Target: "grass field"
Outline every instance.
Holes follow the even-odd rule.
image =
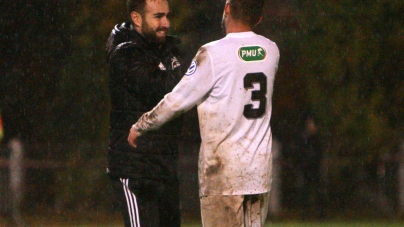
[[[341,222],[295,222],[293,221],[289,222],[285,221],[283,222],[271,223],[267,223],[264,227],[400,227],[404,226],[404,222],[399,222],[377,221],[371,222],[363,221]],[[28,221],[26,226],[39,227],[103,227],[123,227],[123,224],[119,221],[109,221],[102,223],[98,222],[101,220],[95,222],[87,221],[77,223],[73,220],[57,221],[52,218],[48,220],[32,220]],[[201,222],[188,222],[181,225],[183,227],[202,227]],[[14,226],[9,224],[0,222],[0,227],[5,227]]]
[[[77,212],[72,214],[61,213],[57,214],[35,214],[24,218],[27,227],[123,227],[120,215],[116,213],[98,214],[100,213],[92,214],[85,212]],[[404,219],[396,220],[360,219],[348,219],[347,215],[342,216],[334,217],[329,220],[321,222],[310,221],[304,222],[299,221],[299,219],[291,219],[285,218],[281,220],[266,224],[265,227],[400,227],[404,226]],[[202,227],[201,223],[199,218],[194,218],[184,217],[182,227]],[[9,219],[11,218],[4,216],[0,216],[0,227],[5,227],[16,226]]]
[[[330,223],[326,222],[322,223],[317,223],[313,222],[309,223],[285,222],[287,223],[267,223],[264,227],[396,227],[400,227],[404,226],[404,223],[398,223],[380,222],[370,223],[363,222],[341,223]],[[122,227],[123,225],[119,223],[104,224],[102,225],[98,224],[98,225],[91,224],[85,225],[74,225],[64,224],[48,225],[44,223],[38,225],[29,225],[32,226],[54,227],[52,226],[70,227]],[[183,224],[182,227],[201,227],[201,224]]]
[[[397,227],[401,226],[400,227],[404,226],[404,223],[389,223],[385,222],[371,223],[358,222],[348,223],[326,223],[328,222],[322,223],[317,223],[313,222],[309,223],[286,222],[284,223],[275,223],[271,224],[269,223],[264,227]],[[201,227],[201,225],[199,224],[195,224],[191,225],[183,225],[183,227]]]
[[[404,222],[399,223],[397,222],[346,222],[342,223],[334,222],[306,222],[302,223],[296,222],[282,222],[278,223],[267,223],[264,227],[400,227],[404,226]],[[42,222],[31,222],[27,223],[27,226],[44,227],[57,227],[55,226],[62,227],[124,227],[120,222],[113,222],[106,224],[107,223],[101,224],[72,224],[68,222],[57,222],[49,221],[51,222],[44,221]],[[181,227],[202,227],[201,223],[184,223]],[[7,227],[11,225],[4,223],[0,223],[0,227]]]

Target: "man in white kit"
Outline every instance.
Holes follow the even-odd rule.
[[[131,128],[128,142],[136,148],[136,138],[149,131],[157,129],[167,122],[197,105],[201,137],[202,141],[199,156],[199,187],[202,221],[203,227],[215,227],[240,226],[263,227],[266,218],[272,175],[272,135],[270,125],[272,102],[273,84],[279,61],[279,50],[276,44],[270,40],[253,32],[252,28],[261,21],[263,8],[265,0],[228,0],[225,4],[222,23],[226,33],[224,38],[204,45],[200,48],[186,74],[172,92],[168,93],[155,108],[141,117]]]

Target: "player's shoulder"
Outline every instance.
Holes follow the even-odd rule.
[[[256,34],[256,38],[259,40],[260,40],[265,43],[269,46],[276,48],[278,48],[276,43],[270,39],[262,35],[258,34]]]
[[[265,48],[273,54],[278,55],[279,55],[279,49],[276,43],[270,39],[264,36],[257,34],[256,36],[258,41],[259,39],[261,44],[265,46]]]
[[[143,49],[143,47],[139,44],[135,42],[130,41],[128,42],[124,42],[118,45],[117,46],[115,50],[116,51],[124,52],[125,51],[137,51],[141,49]]]
[[[221,45],[218,45],[220,41],[221,40],[214,40],[216,41],[212,41],[203,45],[201,48],[208,50],[211,50]]]
[[[130,42],[126,42],[119,45],[118,45],[111,55],[110,60],[110,64],[115,65],[121,65],[130,64],[134,62],[139,62],[148,61],[148,54],[142,46],[136,43]]]
[[[200,57],[206,58],[204,57],[211,56],[215,51],[216,53],[217,45],[217,44],[219,40],[217,40],[205,44],[200,47],[197,52],[196,57],[197,58],[202,58]]]
[[[125,42],[118,45],[117,46],[114,51],[112,55],[113,56],[123,56],[130,57],[134,55],[143,55],[145,51],[143,47],[141,45],[134,42]]]
[[[204,55],[208,55],[214,58],[214,56],[219,56],[223,54],[224,52],[228,51],[228,47],[224,41],[224,39],[217,39],[219,40],[212,41],[208,43],[207,43],[200,47],[199,52],[203,53]]]

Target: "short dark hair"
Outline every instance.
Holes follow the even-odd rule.
[[[228,0],[229,4],[231,8],[231,15],[233,19],[238,20],[252,27],[253,27],[259,22],[260,18],[262,15],[263,8],[265,3],[265,0]]]
[[[142,15],[144,15],[145,10],[146,0],[127,0],[126,4],[128,13],[130,16],[131,12],[135,11]]]

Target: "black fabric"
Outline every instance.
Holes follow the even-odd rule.
[[[325,184],[323,180],[323,175],[321,167],[321,162],[323,158],[324,145],[322,139],[318,133],[312,134],[305,132],[299,139],[296,154],[297,163],[296,166],[296,170],[298,179],[297,190],[297,194],[302,210],[301,218],[304,219],[308,218],[315,207],[319,219],[326,218],[327,197],[325,188]]]
[[[131,227],[131,219],[128,210],[128,206],[138,211],[133,213],[140,215],[132,216],[132,220],[140,222],[140,226],[145,227],[179,227],[181,222],[179,199],[179,184],[178,180],[160,181],[145,179],[129,179],[128,181],[121,179],[117,179],[111,178],[113,187],[117,197],[117,201],[119,202],[119,207],[123,215],[125,227]],[[128,205],[127,200],[130,195],[127,195],[128,191],[125,191],[124,187],[125,187],[121,180],[124,182],[128,182],[128,188],[130,191],[136,198],[136,204],[133,203],[133,199]]]
[[[127,141],[128,134],[131,127],[143,113],[152,109],[179,81],[182,75],[178,59],[179,51],[176,46],[180,41],[177,37],[168,36],[165,44],[160,48],[154,44],[148,42],[132,28],[131,23],[122,23],[113,29],[107,43],[107,60],[110,65],[109,75],[111,103],[110,128],[110,139],[108,157],[108,167],[109,173],[112,177],[127,178],[133,178],[144,177],[157,180],[177,177],[178,151],[178,136],[180,135],[182,118],[180,118],[168,123],[156,131],[147,133],[139,138],[137,149],[130,147]]]

